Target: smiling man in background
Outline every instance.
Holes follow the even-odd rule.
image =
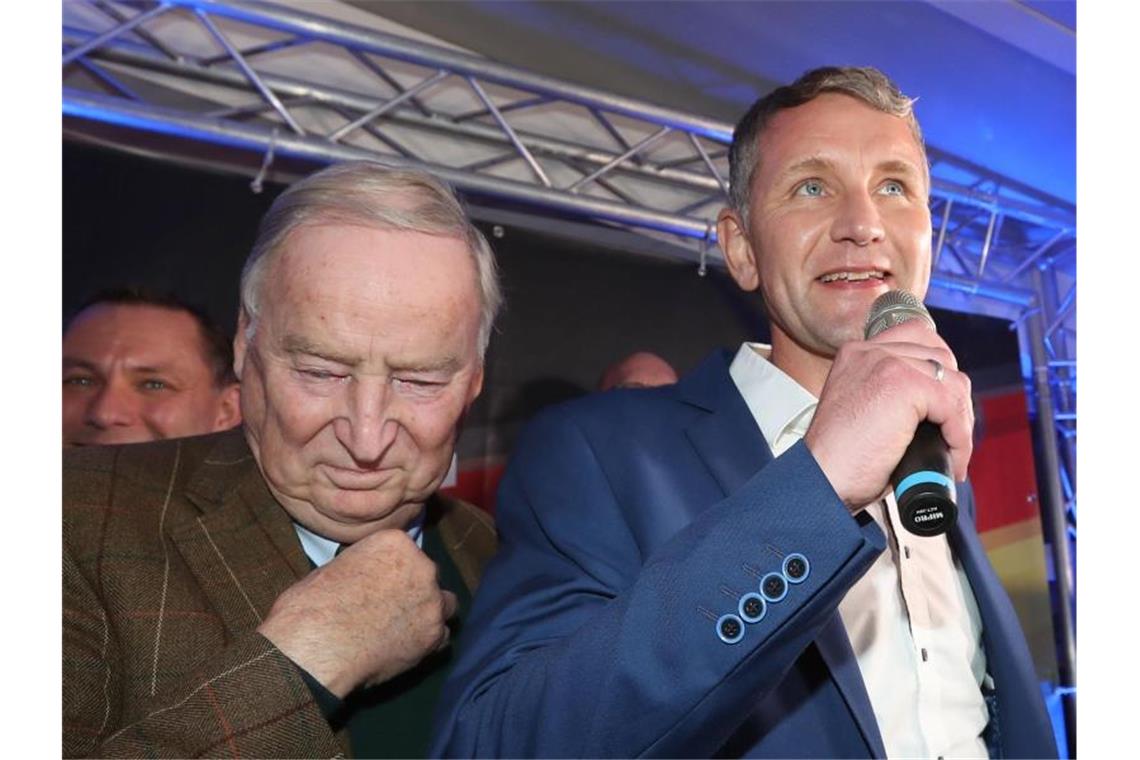
[[[215,325],[205,313],[172,295],[155,294],[139,287],[101,291],[81,305],[65,330],[63,341],[63,387],[62,414],[64,446],[123,444],[197,435],[230,429],[240,422],[239,389],[232,367],[233,359],[231,339]]]
[[[493,254],[450,190],[426,173],[353,162],[331,167],[289,187],[269,209],[243,273],[235,365],[242,384],[243,427],[233,432],[127,448],[100,448],[71,453],[64,462],[64,755],[131,756],[418,756],[427,750],[429,715],[449,664],[449,622],[461,615],[496,540],[489,519],[473,507],[435,494],[447,471],[461,418],[482,388],[484,355],[500,296]]]

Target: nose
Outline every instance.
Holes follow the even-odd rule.
[[[836,242],[850,242],[862,247],[882,240],[885,235],[881,214],[874,198],[866,191],[857,191],[846,194],[839,205],[838,212],[832,227],[832,239]]]
[[[86,409],[85,422],[89,425],[101,430],[105,430],[116,427],[130,427],[137,421],[139,410],[138,400],[135,393],[129,388],[120,383],[111,382],[103,386],[91,401]]]
[[[348,393],[347,410],[334,427],[337,438],[353,458],[356,465],[362,467],[375,467],[396,439],[399,425],[391,415],[388,385],[381,380],[375,382],[357,381]]]

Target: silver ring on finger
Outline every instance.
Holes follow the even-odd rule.
[[[938,382],[942,382],[945,374],[944,366],[937,359],[928,359],[926,360],[932,364],[934,371],[934,379]]]

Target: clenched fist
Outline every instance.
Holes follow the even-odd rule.
[[[378,531],[348,547],[337,557],[280,594],[258,631],[340,699],[358,686],[380,683],[415,666],[427,655],[447,645],[449,632],[446,622],[454,613],[457,605],[455,594],[439,589],[436,566],[403,530]]]

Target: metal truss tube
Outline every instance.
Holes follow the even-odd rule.
[[[293,131],[299,135],[304,135],[305,131],[295,120],[277,97],[217,26],[213,22],[207,14],[200,9],[196,9],[196,14],[201,22],[215,39],[226,51],[238,65],[240,69],[250,82]]]
[[[496,122],[513,145],[544,186],[551,187],[552,183],[533,155],[521,141],[515,131],[500,112],[474,77],[468,75],[467,80],[469,85],[490,112]]]
[[[160,40],[143,28],[136,27],[133,31],[136,35],[161,52],[172,60],[177,60],[181,57],[173,52]],[[102,12],[117,22],[122,23],[129,21],[129,17],[122,13],[106,0],[92,0],[94,6]]]
[[[596,170],[590,174],[580,179],[568,188],[568,192],[577,193],[579,189],[605,174],[624,161],[636,155],[649,147],[672,130],[668,127],[662,127],[661,129],[630,147],[627,151]]]
[[[1058,649],[1060,676],[1063,686],[1075,686],[1075,620],[1073,610],[1074,582],[1064,501],[1061,491],[1061,470],[1058,452],[1054,413],[1048,374],[1048,358],[1045,354],[1043,338],[1043,314],[1038,312],[1022,322],[1021,329],[1028,330],[1024,341],[1030,348],[1033,365],[1033,379],[1036,401],[1036,423],[1042,455],[1042,516],[1045,532],[1050,544],[1057,594]]]
[[[987,227],[976,276],[981,279],[984,273],[985,267],[995,235],[995,229],[1000,216],[999,211],[993,210]]]
[[[374,152],[309,136],[278,135],[275,141],[270,129],[182,112],[64,88],[63,115],[264,153],[272,142],[277,155],[324,163],[363,159],[379,161],[397,166],[426,168],[462,190],[639,228],[657,230],[696,240],[712,239],[708,220],[667,213],[496,177],[468,173],[456,169]],[[933,275],[930,286],[1023,306],[1033,303],[1033,295],[1017,288],[993,286],[943,275]]]
[[[686,131],[692,131],[722,142],[731,141],[732,126],[633,99],[527,72],[477,56],[452,49],[415,41],[267,3],[244,0],[166,0],[171,5],[204,10],[213,15],[225,16],[238,21],[272,28],[433,68],[446,68],[453,72],[506,86],[556,97],[560,99]]]
[[[729,188],[728,184],[723,178],[713,162],[694,134],[688,132],[687,136],[690,142],[710,172],[716,180],[723,194],[727,197],[729,194]]]
[[[949,223],[949,219],[953,204],[953,199],[947,198],[944,202],[944,207],[938,234],[937,242],[934,250],[932,262],[932,267],[936,268],[940,259],[944,244]]]
[[[932,273],[930,280],[930,286],[994,300],[1016,305],[1023,308],[1031,306],[1035,301],[1035,295],[1030,291],[1023,289],[1004,286],[999,286],[942,273]]]
[[[1006,216],[1034,224],[1051,228],[1076,229],[1074,216],[1058,209],[1042,207],[986,193],[960,184],[937,178],[932,178],[932,191],[936,195],[990,210],[995,210]]]
[[[148,52],[141,52],[137,46],[122,45],[98,50],[92,57],[128,66],[136,66],[161,73],[244,90],[249,88],[248,81],[237,71],[204,67],[192,64],[176,64]],[[338,89],[317,86],[287,77],[263,74],[261,79],[276,92],[293,100],[301,99],[365,113],[377,106],[376,98]],[[460,124],[436,117],[419,116],[405,111],[398,111],[389,115],[390,120],[414,127],[452,134],[464,138],[508,146],[512,145],[502,131],[493,127],[476,124]],[[600,166],[612,161],[615,154],[552,138],[539,137],[515,131],[527,144],[532,153],[586,162]],[[718,189],[716,178],[684,170],[626,164],[613,170],[626,174],[643,177],[705,192]],[[68,33],[64,39],[79,36]]]
[[[413,98],[421,92],[449,76],[449,72],[439,71],[431,77],[420,82],[411,88],[404,91],[390,100],[378,106],[362,116],[339,129],[327,138],[332,142],[338,142],[346,135],[356,129],[370,122],[397,107],[402,103]]]
[[[79,57],[122,35],[148,20],[169,10],[170,6],[164,2],[147,11],[139,14],[98,36],[91,39],[67,52],[62,59],[62,65],[66,66]]]
[[[85,57],[76,58],[76,63],[92,74],[94,76],[130,100],[139,101],[143,100],[137,94],[123,83],[96,64]]]
[[[677,216],[647,209],[490,176],[468,174],[448,167],[385,155],[309,136],[279,135],[275,143],[275,154],[321,163],[366,159],[401,167],[424,168],[464,191],[506,199],[565,213],[670,233],[689,238],[704,239],[708,226],[705,220]],[[63,115],[168,135],[185,139],[264,153],[273,139],[271,129],[186,114],[180,111],[133,103],[116,98],[64,88]]]
[[[1056,243],[1071,232],[1067,229],[1062,229],[1037,248],[1030,256],[1020,263],[1017,268],[1010,273],[1004,278],[1003,282],[1011,282],[1019,276],[1031,266],[1051,248]]]

